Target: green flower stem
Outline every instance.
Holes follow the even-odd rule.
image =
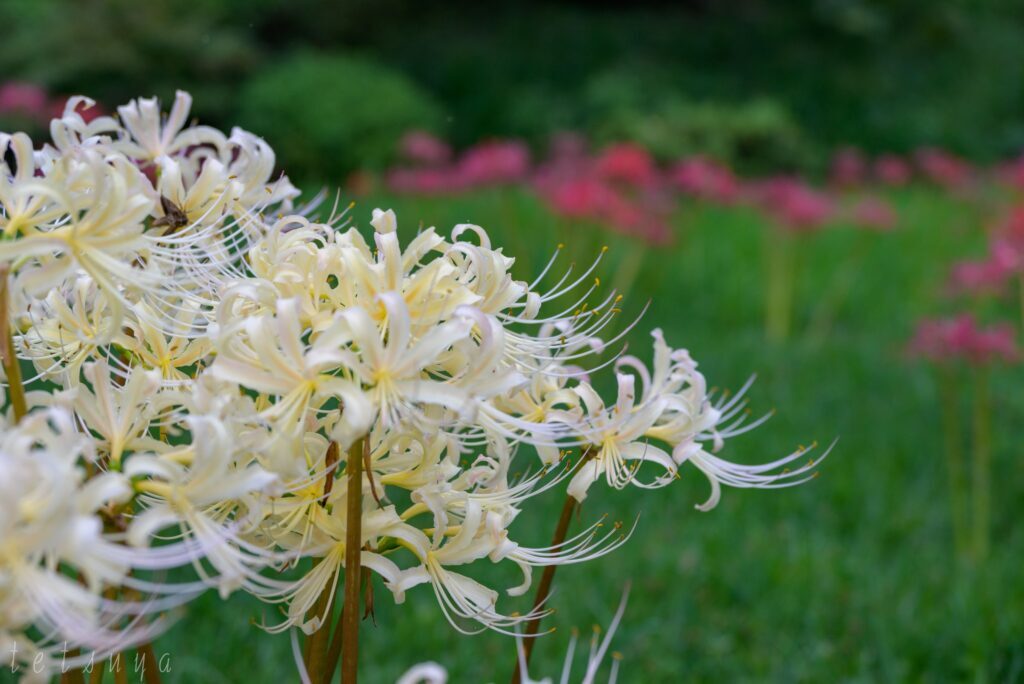
[[[27,413],[25,394],[19,362],[14,349],[13,332],[10,307],[9,278],[9,268],[0,266],[0,355],[4,372],[7,379],[9,399],[13,410],[15,421],[20,421]]]
[[[162,684],[162,680],[159,670],[159,665],[151,644],[147,643],[137,647],[137,653],[142,663],[144,668],[142,673],[146,684]]]
[[[990,545],[991,491],[991,455],[992,442],[991,425],[991,401],[989,383],[989,367],[981,365],[975,369],[975,377],[973,417],[973,452],[972,475],[973,511],[973,536],[975,559],[982,563],[987,557]]]
[[[774,342],[784,342],[789,334],[792,316],[794,249],[793,238],[783,229],[770,229],[765,232],[767,265],[767,280],[765,291],[765,333],[767,338]]]
[[[863,264],[875,236],[861,230],[857,235],[849,256],[844,259],[843,264],[831,283],[819,299],[811,318],[809,327],[810,337],[817,342],[825,341],[843,305],[858,282],[858,278],[863,272]]]
[[[557,551],[566,540],[573,515],[578,506],[578,502],[571,495],[567,494],[552,540],[552,551]],[[549,596],[557,566],[549,565],[544,568],[533,605],[533,612],[538,612],[543,608]],[[542,619],[542,615],[538,615],[526,623],[523,635],[523,663],[528,665],[540,626]],[[520,661],[517,656],[511,682],[515,684],[521,684],[523,673],[520,668]],[[573,470],[577,471],[594,456],[592,449],[587,449],[581,457],[579,462]]]
[[[948,482],[951,523],[955,552],[958,558],[966,558],[969,552],[967,508],[968,496],[966,478],[965,456],[963,452],[963,433],[959,406],[955,370],[949,367],[941,367],[939,371],[940,396]]]
[[[340,628],[342,632],[341,667],[343,684],[356,684],[358,671],[358,646],[360,611],[362,489],[363,453],[368,447],[368,439],[364,437],[353,444],[348,451],[346,470],[348,490],[347,495],[347,522],[346,535],[344,601]]]

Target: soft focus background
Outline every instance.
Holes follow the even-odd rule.
[[[239,124],[267,138],[280,164],[309,194],[338,187],[360,226],[375,206],[394,207],[406,237],[420,225],[482,224],[517,260],[520,278],[537,272],[563,242],[561,265],[588,261],[610,246],[597,272],[604,288],[624,291],[623,326],[651,302],[629,349],[648,359],[647,328],[662,326],[672,346],[688,346],[713,385],[736,389],[757,373],[750,395],[753,415],[778,412],[767,424],[727,445],[726,458],[750,463],[779,457],[800,444],[838,442],[814,483],[783,491],[726,491],[717,510],[700,513],[708,485],[695,470],[666,490],[593,493],[582,516],[642,517],[635,538],[614,556],[558,572],[553,634],[536,648],[534,676],[556,672],[574,626],[589,640],[592,624],[607,624],[627,580],[633,595],[613,648],[622,653],[621,681],[1024,681],[1024,535],[1015,520],[1024,514],[1024,466],[1018,432],[1024,410],[1017,338],[1024,313],[1024,5],[1015,1],[848,0],[522,3],[419,3],[396,0],[148,0],[0,2],[0,128],[45,135],[46,123],[70,94],[87,93],[108,113],[132,97],[192,92],[199,121],[227,128]],[[412,663],[432,659],[448,665],[454,682],[505,681],[511,672],[514,644],[495,633],[463,638],[449,627],[425,587],[397,607],[379,590],[375,622],[362,635],[364,681],[389,682]],[[224,603],[211,593],[155,649],[172,652],[174,682],[293,681],[289,642],[252,626],[275,609],[238,596]],[[528,541],[545,542],[561,501],[546,501],[552,517],[521,531]]]

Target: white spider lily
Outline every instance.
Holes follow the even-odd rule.
[[[602,630],[595,624],[585,670],[579,684],[594,684],[606,657],[612,640],[621,622],[627,603],[630,590],[628,584],[616,611],[602,637]],[[448,674],[444,667],[434,662],[426,662],[415,665],[408,670],[397,680],[395,684],[447,684]],[[578,633],[574,628],[565,656],[562,669],[558,677],[559,684],[571,684],[577,644],[579,637]],[[521,636],[516,636],[517,655],[520,665],[520,684],[552,684],[556,680],[550,677],[535,680],[529,675]],[[616,684],[621,656],[617,653],[612,653],[613,660],[607,680],[609,684]]]
[[[160,403],[152,401],[160,387],[159,373],[138,368],[132,370],[122,386],[115,383],[111,377],[109,366],[102,360],[86,365],[84,374],[92,390],[79,384],[74,393],[73,404],[77,415],[87,429],[99,436],[97,445],[115,468],[119,465],[126,450],[153,444],[147,433],[160,408]]]
[[[219,587],[223,595],[242,587],[256,594],[266,592],[267,581],[258,574],[263,567],[278,557],[242,540],[240,533],[260,519],[260,515],[251,515],[255,507],[258,512],[260,495],[277,491],[278,479],[258,466],[237,462],[231,435],[224,425],[215,419],[193,416],[187,420],[192,433],[191,445],[158,455],[135,454],[125,463],[124,470],[129,477],[140,478],[134,486],[142,495],[143,511],[131,521],[128,538],[136,546],[146,546],[168,528],[172,530],[170,538],[189,542],[172,549],[180,551],[180,561],[191,562],[204,579]],[[196,558],[195,545],[218,573],[211,577]]]
[[[448,680],[447,671],[439,664],[432,662],[424,662],[416,665],[405,672],[396,682],[396,684],[447,684]]]
[[[590,485],[603,476],[610,487],[621,489],[631,484],[644,488],[663,487],[676,477],[677,467],[670,454],[659,447],[642,440],[643,436],[655,423],[665,409],[665,401],[660,397],[651,397],[640,403],[636,401],[634,376],[619,373],[618,378],[618,400],[614,406],[606,407],[598,394],[586,383],[581,383],[574,391],[586,409],[586,414],[573,426],[586,446],[584,461],[569,484],[568,493],[579,501],[585,500]],[[649,462],[660,467],[664,472],[651,482],[641,482],[636,476],[641,464]]]
[[[218,130],[203,126],[185,128],[193,99],[188,93],[178,90],[175,95],[175,100],[166,120],[162,120],[158,98],[139,98],[118,108],[118,113],[130,137],[113,142],[112,147],[129,158],[142,162],[151,162],[183,152],[189,148],[208,145],[220,150],[227,144],[224,135]]]
[[[47,213],[10,217],[3,228],[13,238],[0,243],[0,261],[16,264],[20,273],[19,284],[31,293],[39,293],[49,289],[78,268],[89,274],[100,286],[124,305],[128,303],[124,288],[136,290],[156,287],[156,278],[133,265],[143,241],[144,221],[154,209],[154,202],[141,190],[146,181],[139,170],[123,158],[105,158],[93,150],[86,150],[73,159],[65,159],[60,170],[66,173],[66,178],[47,177],[15,179],[16,189],[49,207]]]
[[[117,317],[118,308],[106,293],[99,289],[90,277],[83,275],[50,292],[42,299],[35,299],[20,318],[28,323],[15,345],[24,350],[24,356],[32,361],[41,374],[66,387],[79,384],[82,365],[92,357],[98,355],[101,347],[115,336],[120,321]]]
[[[620,624],[628,602],[631,585],[627,584],[617,609],[602,639],[600,626],[595,625],[586,664],[586,668],[579,684],[594,684],[607,654],[612,640]],[[569,684],[571,680],[578,635],[574,628],[567,650],[559,680],[559,684]],[[521,637],[517,637],[516,643],[520,669],[521,684],[552,684],[554,680],[550,678],[535,680],[529,676]],[[616,684],[621,656],[613,653],[612,663],[608,677],[608,684]]]
[[[38,646],[45,658],[53,654],[52,646],[63,641],[75,647],[111,652],[152,636],[158,625],[135,622],[126,627],[119,627],[122,617],[138,611],[100,596],[105,589],[119,586],[132,566],[115,552],[115,544],[105,537],[99,511],[127,502],[132,491],[125,477],[105,472],[85,482],[85,471],[78,464],[93,460],[89,440],[75,430],[71,415],[60,409],[33,412],[14,428],[4,431],[0,451],[0,535],[0,632],[25,631],[34,626],[49,638]],[[77,571],[82,581],[62,573],[61,566]]]
[[[340,397],[344,403],[343,419],[352,432],[365,431],[372,420],[367,401],[354,383],[334,374],[348,357],[340,346],[349,336],[349,332],[340,325],[316,337],[308,347],[303,342],[303,333],[294,299],[277,302],[276,315],[246,318],[235,328],[222,331],[218,338],[218,354],[211,370],[216,377],[278,398],[260,414],[288,435],[295,435],[302,429],[308,412],[330,397]]]
[[[595,356],[619,345],[635,321],[607,340],[600,337],[620,311],[616,292],[598,296],[597,258],[580,272],[571,267],[544,292],[538,289],[559,256],[531,283],[512,278],[513,262],[477,224],[457,224],[447,238],[427,227],[403,245],[394,211],[373,210],[369,240],[336,207],[325,222],[311,218],[312,206],[267,224],[265,214],[291,211],[298,190],[275,170],[275,152],[254,134],[187,125],[192,98],[180,91],[165,118],[156,99],[141,98],[87,124],[77,108],[92,101],[74,97],[51,127],[52,144],[36,150],[26,135],[0,135],[0,260],[8,269],[9,324],[18,358],[35,363],[38,376],[27,379],[30,413],[15,427],[0,426],[0,640],[53,664],[57,638],[107,655],[153,636],[166,622],[149,616],[174,608],[214,585],[224,594],[239,588],[280,606],[284,619],[267,630],[310,633],[322,634],[345,564],[357,554],[400,604],[411,587],[429,584],[446,619],[460,632],[491,628],[510,635],[547,612],[543,599],[525,616],[499,609],[500,594],[521,595],[530,589],[535,568],[588,562],[620,547],[633,532],[601,519],[574,535],[560,529],[550,547],[522,545],[511,527],[540,496],[563,487],[579,502],[602,477],[612,488],[666,486],[685,462],[705,473],[713,491],[701,510],[717,504],[721,485],[771,488],[803,482],[813,464],[785,470],[803,451],[761,466],[737,465],[717,456],[725,441],[760,424],[746,421],[744,394],[714,399],[688,353],[670,349],[656,330],[652,369],[630,356]],[[519,568],[523,581],[501,591],[470,577],[472,565],[490,562]],[[612,365],[618,373],[617,400],[606,405],[590,375]],[[174,584],[150,575],[189,565],[199,578]],[[608,645],[595,640],[584,681],[592,682]],[[38,388],[41,377],[59,382],[61,392]],[[573,469],[565,455],[578,449],[583,463]],[[363,478],[340,487],[359,467]]]
[[[828,455],[831,447],[818,459],[810,458],[805,464],[795,467],[789,467],[793,462],[806,456],[810,450],[802,447],[783,457],[768,463],[753,465],[745,465],[726,461],[705,450],[695,443],[677,445],[673,455],[680,466],[687,462],[694,464],[708,479],[711,486],[710,496],[705,503],[696,505],[697,510],[708,511],[717,506],[721,496],[721,485],[725,484],[736,488],[751,488],[770,489],[794,486],[810,480],[817,476],[816,466]]]
[[[451,346],[468,337],[472,328],[470,320],[459,318],[442,323],[418,340],[412,339],[409,311],[403,299],[393,292],[379,295],[379,302],[386,312],[386,334],[379,329],[366,310],[361,307],[346,309],[339,314],[339,319],[346,327],[352,344],[358,351],[343,351],[344,365],[365,388],[365,392],[385,428],[392,428],[406,423],[425,428],[423,405],[450,407],[459,412],[468,411],[470,398],[457,382],[431,379],[429,371],[443,372],[441,357]]]

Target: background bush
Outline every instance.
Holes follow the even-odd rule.
[[[940,146],[983,162],[1018,152],[1024,144],[1024,4],[1016,0],[815,0],[784,2],[761,0],[608,3],[580,2],[423,4],[403,1],[237,0],[92,0],[6,0],[0,7],[6,37],[0,44],[0,72],[7,78],[36,81],[58,93],[87,92],[109,106],[144,92],[169,97],[178,86],[196,94],[197,115],[219,126],[237,123],[240,113],[289,128],[293,113],[271,115],[257,99],[274,88],[286,88],[295,110],[339,111],[342,98],[351,115],[369,118],[359,100],[374,100],[385,120],[444,121],[455,144],[465,146],[490,136],[522,136],[539,147],[554,130],[573,128],[600,138],[621,135],[638,139],[666,155],[692,150],[733,158],[757,168],[782,164],[818,168],[837,146],[851,144],[873,151],[906,152],[922,145]],[[356,163],[382,163],[394,143],[375,133],[339,153],[328,172],[336,173]],[[314,70],[315,55],[359,55],[361,72],[342,77]],[[326,136],[315,144],[333,152],[339,144],[326,113],[306,133]],[[356,98],[350,93],[377,86],[373,72],[387,83]],[[393,107],[378,98],[383,91],[398,99]],[[393,71],[370,72],[372,61]],[[415,85],[396,85],[399,72]],[[260,132],[274,137],[281,128],[268,128]],[[328,171],[312,165],[306,175]],[[291,79],[281,74],[301,66]]]
[[[373,62],[349,57],[301,54],[271,66],[248,82],[240,95],[240,120],[243,125],[272,141],[286,169],[301,169],[301,175],[311,175],[320,180],[339,183],[345,173],[363,167],[379,167],[388,162],[401,135],[411,129],[437,129],[441,120],[440,110],[431,98],[402,75]]]

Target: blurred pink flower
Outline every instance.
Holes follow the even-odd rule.
[[[468,149],[457,162],[456,170],[461,182],[468,186],[477,186],[514,183],[525,179],[530,169],[530,153],[524,142],[513,140],[496,140],[479,143]]]
[[[832,218],[834,203],[827,195],[812,188],[801,181],[790,177],[776,177],[747,186],[755,203],[759,205],[783,227],[796,232],[807,232],[819,229]]]
[[[977,364],[1000,360],[1010,362],[1018,360],[1019,354],[1013,326],[1003,323],[985,328],[980,328],[971,314],[964,314],[954,318],[940,319],[925,319],[919,322],[907,349],[914,355],[935,362],[945,362],[961,359]]]
[[[552,209],[555,213],[568,218],[599,218],[606,212],[613,201],[615,193],[612,187],[606,183],[594,177],[583,176],[550,185],[546,194]]]
[[[972,260],[966,260],[958,262],[952,266],[949,279],[948,288],[950,294],[975,296],[996,295],[1002,294],[1005,290],[1012,271],[1003,267],[999,262],[987,259],[982,261]]]
[[[867,171],[867,161],[862,152],[854,147],[844,147],[837,151],[832,160],[831,164],[830,179],[833,184],[844,187],[856,186],[864,181]]]
[[[630,143],[620,143],[608,147],[602,151],[595,161],[595,170],[598,176],[610,181],[622,183],[635,187],[651,187],[657,182],[658,173],[654,160],[647,150],[637,145]]]
[[[403,168],[397,167],[386,171],[385,180],[387,186],[391,191],[415,194],[448,194],[458,192],[466,188],[460,178],[454,170],[448,167],[441,167]]]
[[[1003,183],[1011,186],[1019,190],[1024,190],[1024,155],[1003,163],[996,168],[996,174],[999,180]]]
[[[963,260],[953,265],[949,278],[948,289],[953,295],[985,296],[1000,295],[1005,292],[1011,278],[1018,274],[1021,266],[1023,245],[1006,238],[995,239],[990,245],[989,253],[984,260]]]
[[[1014,243],[1019,243],[1024,249],[1024,205],[1019,205],[1010,209],[998,230],[1004,237]]]
[[[695,157],[678,161],[667,173],[670,184],[685,194],[706,200],[726,204],[734,203],[740,194],[740,184],[730,169],[711,160],[700,157]]]
[[[452,151],[450,146],[444,141],[430,133],[416,130],[406,133],[402,138],[399,145],[399,151],[402,157],[409,161],[425,165],[436,166],[447,164],[452,159]]]
[[[588,144],[585,136],[580,133],[568,131],[564,131],[554,134],[551,138],[549,144],[549,161],[554,161],[568,159],[580,159],[587,156]]]
[[[869,229],[881,231],[889,231],[895,227],[897,220],[897,214],[890,204],[881,198],[869,197],[860,200],[853,207],[851,213],[852,219],[858,226]]]
[[[671,203],[660,193],[642,190],[630,194],[593,172],[593,165],[568,164],[563,159],[561,163],[546,163],[534,180],[534,187],[555,214],[568,219],[593,221],[625,235],[638,238],[653,244],[665,244],[671,241],[671,233],[667,219],[671,211]],[[572,169],[577,173],[566,173]]]
[[[671,240],[671,232],[665,219],[656,207],[648,207],[644,206],[634,199],[630,199],[617,192],[614,192],[606,198],[606,220],[613,229],[623,234],[639,238],[649,243],[661,245],[668,244]]]
[[[902,186],[909,182],[912,175],[912,170],[908,162],[904,159],[896,155],[888,154],[879,157],[874,164],[874,175],[876,179],[884,184],[892,186]]]
[[[49,97],[45,89],[35,84],[16,81],[8,81],[0,85],[0,113],[17,114],[39,123],[45,123],[49,121],[50,108],[49,103]]]
[[[929,180],[948,189],[956,189],[963,188],[970,182],[973,172],[969,164],[955,156],[945,151],[933,148],[922,148],[915,153],[915,158],[918,166]]]

